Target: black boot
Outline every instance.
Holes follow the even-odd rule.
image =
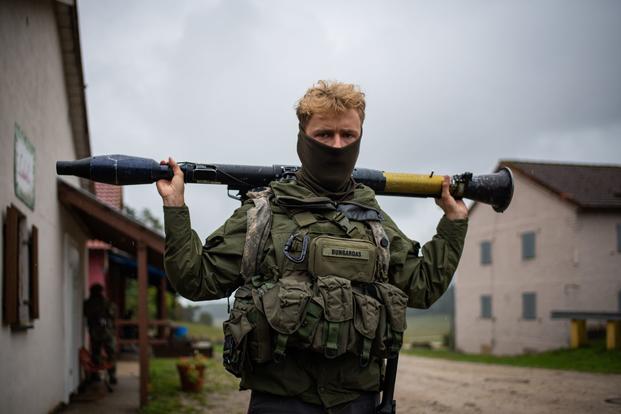
[[[115,370],[109,370],[108,372],[109,380],[110,384],[115,385],[118,383],[117,378],[115,372]]]

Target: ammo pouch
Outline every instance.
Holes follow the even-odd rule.
[[[366,366],[372,356],[383,358],[397,354],[402,344],[403,334],[406,327],[406,316],[407,296],[401,290],[387,283],[377,283],[363,284],[364,288],[353,285],[350,280],[336,276],[318,276],[314,285],[294,277],[286,277],[271,285],[260,297],[260,310],[259,315],[264,317],[271,330],[271,341],[267,340],[262,344],[272,344],[272,359],[277,362],[284,359],[287,348],[308,349],[322,354],[327,358],[332,359],[349,352],[359,355],[362,366]],[[258,361],[256,351],[251,351],[250,360]],[[255,330],[251,338],[259,331]]]

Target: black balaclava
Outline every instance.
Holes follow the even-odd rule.
[[[335,148],[321,143],[306,134],[301,125],[298,132],[297,152],[303,168],[295,174],[298,181],[319,196],[325,196],[337,201],[345,199],[353,192],[355,184],[351,176],[358,157],[361,137],[354,142],[342,148]]]

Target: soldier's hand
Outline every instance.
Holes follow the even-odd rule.
[[[163,200],[163,205],[170,207],[182,207],[184,204],[184,175],[182,170],[172,157],[169,157],[168,161],[162,160],[159,164],[168,165],[173,169],[173,177],[170,181],[164,179],[156,181],[156,186],[159,193]]]
[[[455,200],[449,191],[450,181],[450,176],[444,176],[444,180],[442,184],[442,191],[441,198],[436,198],[435,201],[438,206],[443,210],[447,218],[452,221],[460,219],[464,219],[468,217],[468,209],[463,200]]]

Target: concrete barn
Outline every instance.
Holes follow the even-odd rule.
[[[515,161],[501,161],[499,165],[511,168],[515,181],[515,191],[512,203],[506,212],[499,214],[478,202],[471,208],[469,229],[456,283],[456,348],[467,353],[517,354],[566,347],[570,341],[570,321],[551,318],[551,311],[594,312],[621,312],[621,166],[568,164]]]

